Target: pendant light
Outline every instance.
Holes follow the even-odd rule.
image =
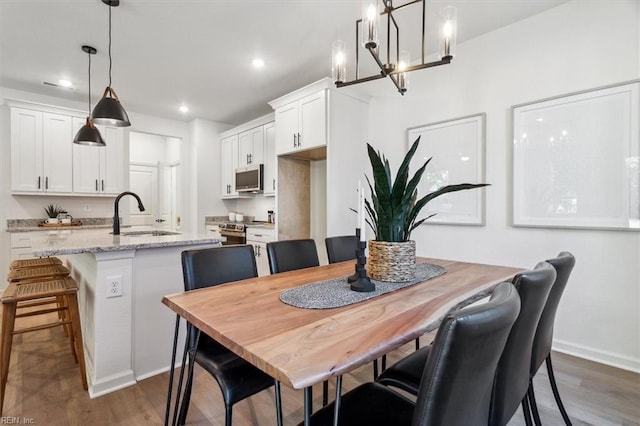
[[[99,131],[91,120],[88,115],[86,119],[86,124],[82,126],[76,134],[73,142],[80,145],[97,146],[106,146],[106,145]],[[88,54],[89,60],[89,86],[88,84],[89,92],[89,104],[88,113],[91,114],[91,55],[96,54],[97,50],[91,46],[83,45],[82,50]]]
[[[117,127],[126,127],[131,125],[127,113],[121,104],[115,91],[111,86],[112,57],[111,56],[111,8],[119,6],[119,0],[103,0],[101,1],[109,6],[109,84],[106,88],[103,94],[102,99],[98,102],[93,111],[91,117],[94,123],[114,126]]]

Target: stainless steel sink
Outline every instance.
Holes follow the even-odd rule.
[[[176,235],[180,235],[180,233],[178,232],[162,230],[140,230],[142,231],[137,231],[123,232],[122,235],[125,236],[161,236]]]

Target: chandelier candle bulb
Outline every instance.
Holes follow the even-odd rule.
[[[409,80],[408,78],[408,74],[406,70],[410,65],[410,53],[405,50],[399,52],[399,58],[398,69],[400,72],[398,75],[398,85],[402,91],[406,91],[408,87]]]
[[[332,45],[332,77],[334,82],[342,82],[346,80],[346,66],[345,43],[340,40],[335,40]]]
[[[441,59],[450,59],[455,56],[457,12],[456,7],[448,6],[443,8],[441,12]]]
[[[366,48],[376,48],[378,41],[378,27],[379,15],[376,4],[369,1],[365,1],[362,3],[363,11],[362,17],[363,31],[363,46]]]

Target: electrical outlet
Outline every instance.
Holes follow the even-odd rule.
[[[123,295],[122,282],[122,276],[110,276],[106,278],[107,284],[107,292],[106,297],[108,298],[119,297]]]
[[[89,204],[85,204],[83,208],[83,211],[86,212],[90,212],[91,210],[91,208]]]

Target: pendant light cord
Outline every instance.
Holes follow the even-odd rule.
[[[108,28],[109,42],[108,48],[109,60],[109,88],[111,88],[112,82],[111,75],[112,71],[112,67],[111,46],[111,42],[112,38],[111,31],[111,13],[112,7],[113,6],[109,5],[109,24]]]
[[[91,54],[92,53],[88,52],[89,59],[88,76],[89,88],[88,92],[89,108],[89,117],[91,114]]]

